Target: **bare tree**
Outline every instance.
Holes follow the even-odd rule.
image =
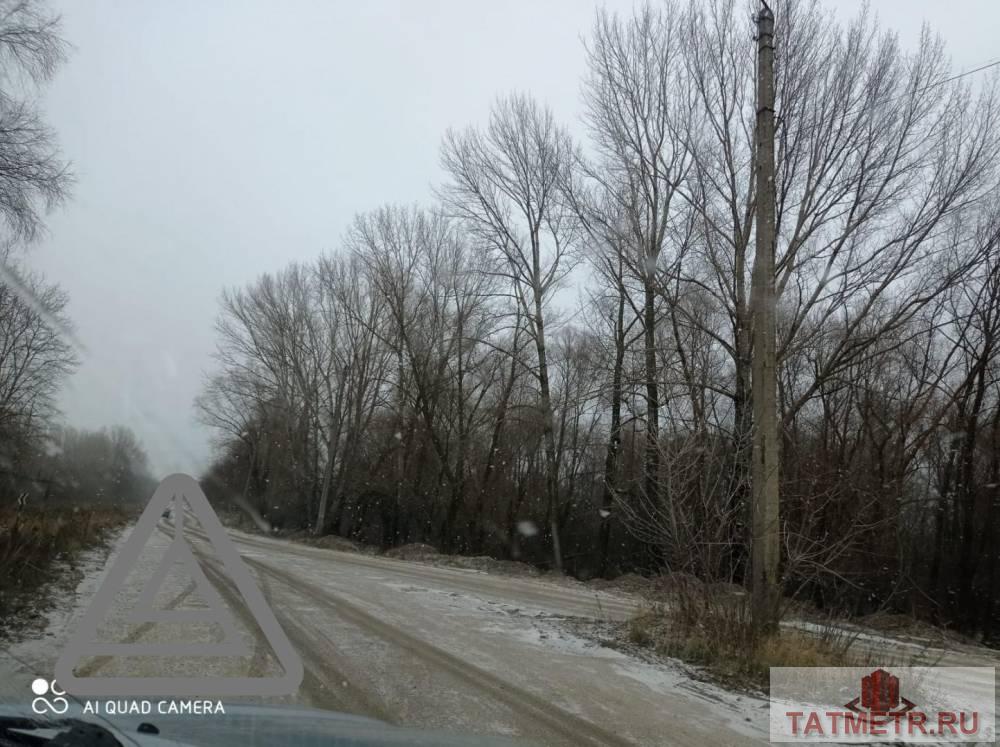
[[[67,164],[60,156],[53,131],[44,123],[36,103],[29,95],[31,89],[47,82],[65,59],[67,43],[60,37],[60,18],[51,13],[43,0],[7,0],[0,5],[0,213],[13,238],[32,239],[41,227],[41,212],[65,200],[71,177]]]
[[[484,270],[483,257],[475,255],[451,222],[442,216],[413,209],[385,208],[373,214],[359,217],[347,239],[347,248],[364,261],[374,286],[386,300],[393,323],[390,328],[373,330],[387,346],[394,347],[408,374],[395,383],[401,391],[407,386],[413,390],[400,397],[400,401],[411,399],[432,444],[445,482],[451,487],[440,534],[445,548],[456,547],[455,526],[458,513],[465,503],[468,480],[467,460],[471,427],[483,399],[484,387],[473,378],[481,355],[478,342],[489,336],[491,326],[488,305],[492,292],[492,277]]]
[[[0,444],[7,467],[16,469],[53,424],[57,411],[56,399],[59,389],[78,364],[76,350],[63,333],[71,327],[66,315],[67,296],[58,286],[47,283],[41,276],[28,272],[19,272],[8,265],[9,280],[0,284]]]
[[[322,257],[316,270],[320,291],[321,314],[331,347],[331,367],[324,379],[330,421],[326,463],[317,530],[323,533],[329,525],[339,530],[345,496],[351,486],[349,478],[362,450],[363,438],[383,400],[383,386],[388,377],[390,350],[381,341],[381,328],[388,320],[385,299],[379,295],[360,257]],[[333,507],[327,514],[327,505],[332,499]]]
[[[690,168],[691,158],[683,140],[675,134],[684,109],[678,31],[680,12],[676,4],[668,2],[655,12],[648,4],[624,20],[605,11],[599,11],[588,48],[589,75],[585,89],[586,117],[600,160],[589,172],[612,211],[590,214],[620,253],[625,270],[640,282],[639,316],[643,330],[646,412],[646,445],[644,489],[654,504],[660,501],[660,393],[657,344],[658,298],[664,275],[660,257],[671,247],[676,251],[668,260],[675,273],[687,232],[683,201],[678,197],[678,187]]]
[[[546,525],[551,528],[555,565],[561,568],[557,519],[559,456],[556,448],[546,335],[547,308],[553,292],[572,267],[576,229],[574,217],[562,197],[561,188],[568,180],[573,156],[569,135],[555,123],[551,112],[527,96],[515,95],[497,100],[485,132],[471,128],[461,133],[451,131],[445,137],[441,159],[452,180],[442,193],[447,209],[463,222],[469,232],[503,260],[499,272],[509,284],[509,291],[519,306],[536,349],[537,361],[533,371],[539,384],[539,405],[545,453],[546,495]]]

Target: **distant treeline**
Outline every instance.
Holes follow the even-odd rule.
[[[35,511],[53,508],[80,507],[120,508],[130,510],[141,508],[149,499],[157,484],[149,472],[147,456],[133,432],[128,428],[116,426],[93,431],[57,427],[39,437],[32,447],[11,449],[11,442],[0,440],[0,508],[18,508]]]

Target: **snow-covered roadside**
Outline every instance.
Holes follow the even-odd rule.
[[[882,664],[894,664],[902,666],[967,666],[1000,667],[1000,652],[980,645],[950,641],[941,642],[915,636],[890,635],[848,623],[838,623],[832,626],[835,631],[851,642],[851,650],[864,654],[873,659],[883,658]],[[829,634],[831,625],[823,625],[800,620],[784,620],[781,626],[821,636]]]
[[[600,629],[612,624],[581,618],[572,619],[537,611],[515,611],[498,625],[484,630],[499,633],[528,645],[544,648],[563,656],[605,661],[611,673],[637,682],[660,697],[689,700],[689,707],[684,716],[697,720],[699,715],[707,729],[710,723],[745,736],[749,740],[767,740],[767,699],[750,693],[733,691],[712,683],[697,675],[697,670],[678,660],[653,654],[647,656],[631,647],[626,650],[609,644],[607,637],[600,634]],[[708,716],[700,707],[707,707]]]
[[[61,583],[57,578],[45,593],[50,594],[46,604],[46,610],[38,620],[28,621],[14,634],[17,640],[0,640],[0,699],[21,699],[29,696],[31,683],[36,677],[53,678],[54,664],[75,622],[85,611],[88,603],[99,587],[112,560],[120,551],[131,530],[130,524],[117,531],[104,545],[85,550],[73,562],[63,561],[56,566],[55,575],[64,574],[80,578],[76,584]]]

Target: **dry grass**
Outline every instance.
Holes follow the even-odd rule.
[[[783,629],[773,635],[757,640],[751,622],[748,597],[724,590],[720,592],[704,587],[694,585],[676,590],[661,603],[646,608],[628,623],[628,640],[635,645],[651,648],[661,655],[672,657],[703,668],[710,676],[730,686],[766,691],[770,667],[801,667],[846,666],[858,664],[850,650],[852,638],[831,623],[814,633]]]
[[[52,579],[55,564],[60,561],[72,561],[81,551],[104,542],[111,531],[125,524],[130,517],[127,512],[116,508],[67,508],[42,511],[28,511],[0,510],[0,622],[10,623],[20,614],[33,607],[39,589]]]

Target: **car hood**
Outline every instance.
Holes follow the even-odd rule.
[[[524,747],[531,743],[502,738],[396,727],[367,717],[295,706],[264,706],[235,703],[224,703],[225,714],[185,715],[158,714],[155,708],[147,715],[95,716],[74,703],[60,718],[79,719],[106,727],[124,745],[134,744],[143,747],[253,747],[259,745],[355,747]],[[30,717],[43,722],[47,717],[34,715],[30,708],[0,704],[0,716]]]

